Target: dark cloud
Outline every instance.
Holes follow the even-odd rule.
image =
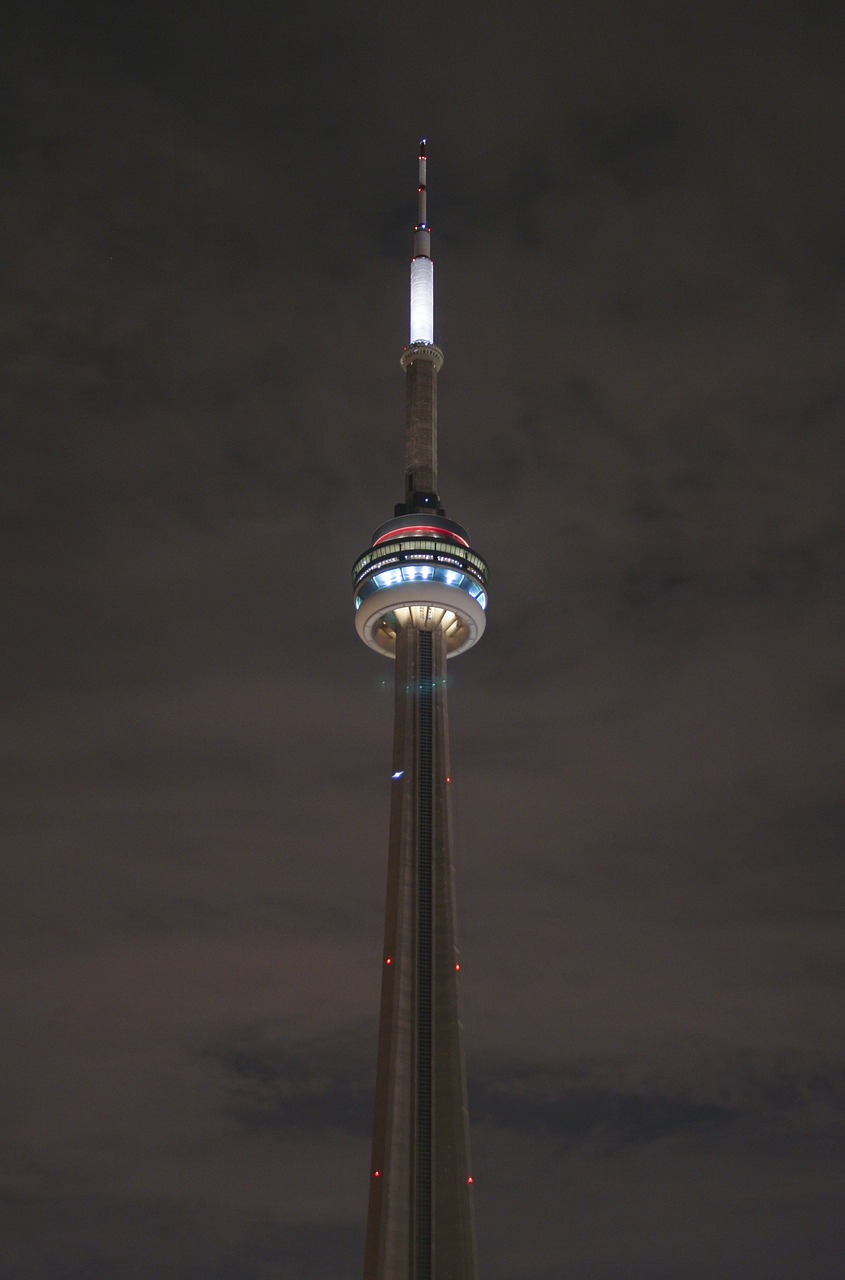
[[[588,175],[605,173],[619,186],[638,193],[668,185],[678,180],[677,157],[689,151],[685,144],[683,123],[673,108],[657,102],[630,109],[618,117],[586,116],[577,126],[577,153],[582,167]]]
[[[755,1124],[761,1136],[791,1129],[795,1136],[805,1127],[827,1126],[837,1130],[845,1126],[845,1077],[839,1063],[812,1063],[784,1055],[769,1057],[754,1053],[722,1061],[702,1046],[685,1045],[679,1054],[662,1058],[659,1073],[669,1067],[669,1075],[655,1074],[655,1068],[632,1059],[586,1060],[557,1071],[527,1070],[516,1063],[500,1064],[473,1083],[473,1113],[482,1125],[523,1134],[533,1132],[568,1148],[584,1147],[607,1157],[622,1147],[643,1146],[682,1134],[702,1133],[709,1144],[718,1139],[718,1130]]]
[[[367,1136],[371,1132],[374,1088],[372,1043],[377,1029],[374,1021],[352,1034],[326,1036],[304,1043],[290,1044],[282,1029],[265,1028],[243,1036],[212,1054],[224,1070],[232,1096],[229,1112],[238,1123],[249,1129],[299,1131],[336,1129],[346,1133]]]
[[[647,1143],[701,1127],[709,1129],[730,1123],[733,1114],[727,1108],[684,1100],[593,1090],[570,1090],[563,1095],[545,1099],[518,1097],[493,1093],[475,1093],[473,1114],[481,1124],[487,1123],[524,1132],[538,1131],[548,1138],[555,1137],[568,1145],[582,1143],[593,1137],[607,1154],[620,1147]]]

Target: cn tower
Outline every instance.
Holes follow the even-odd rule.
[[[434,342],[434,270],[427,213],[426,140],[419,150],[418,212],[410,279],[410,336],[400,361],[406,380],[405,494],[390,520],[380,526],[353,569],[356,628],[361,639],[376,652],[395,661],[395,705],[388,868],[375,1103],[364,1280],[476,1280],[477,1272],[464,1060],[459,1012],[459,964],[451,842],[450,771],[446,681],[446,661],[471,648],[484,633],[489,571],[461,525],[446,516],[437,491],[437,380],[444,354]]]

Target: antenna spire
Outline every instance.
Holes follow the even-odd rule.
[[[434,344],[434,274],[431,256],[431,236],[427,218],[427,167],[426,138],[420,139],[418,165],[418,219],[414,236],[414,254],[411,266],[410,299],[410,344]]]
[[[427,228],[427,200],[426,167],[427,160],[426,151],[426,139],[421,139],[419,147],[418,174],[418,218],[415,233],[414,256],[421,256],[430,257],[430,233]]]

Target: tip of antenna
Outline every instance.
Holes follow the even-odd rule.
[[[426,157],[426,138],[421,138],[419,146],[420,147],[419,154],[421,158]]]

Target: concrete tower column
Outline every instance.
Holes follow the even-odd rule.
[[[370,1194],[364,1280],[475,1280],[476,1270],[465,1075],[458,1004],[459,969],[451,847],[450,774],[446,680],[447,649],[442,629],[423,630],[409,624],[397,635],[393,773],[382,985]]]
[[[406,405],[405,458],[406,480],[405,504],[409,512],[426,505],[425,498],[433,499],[432,505],[437,507],[437,375],[443,364],[443,353],[436,345],[413,344],[403,354],[401,363],[406,375]]]
[[[437,495],[437,377],[444,357],[433,341],[433,267],[426,213],[426,155],[421,143],[418,221],[411,274],[411,343],[401,356],[406,378],[406,494],[393,519],[379,527],[353,569],[357,632],[371,649],[395,661],[394,748],[377,1071],[364,1280],[477,1280],[465,1075],[459,1007],[459,981],[450,804],[451,783],[446,682],[447,660],[472,647],[484,633],[489,572],[483,559],[471,548],[467,531],[444,514]]]

